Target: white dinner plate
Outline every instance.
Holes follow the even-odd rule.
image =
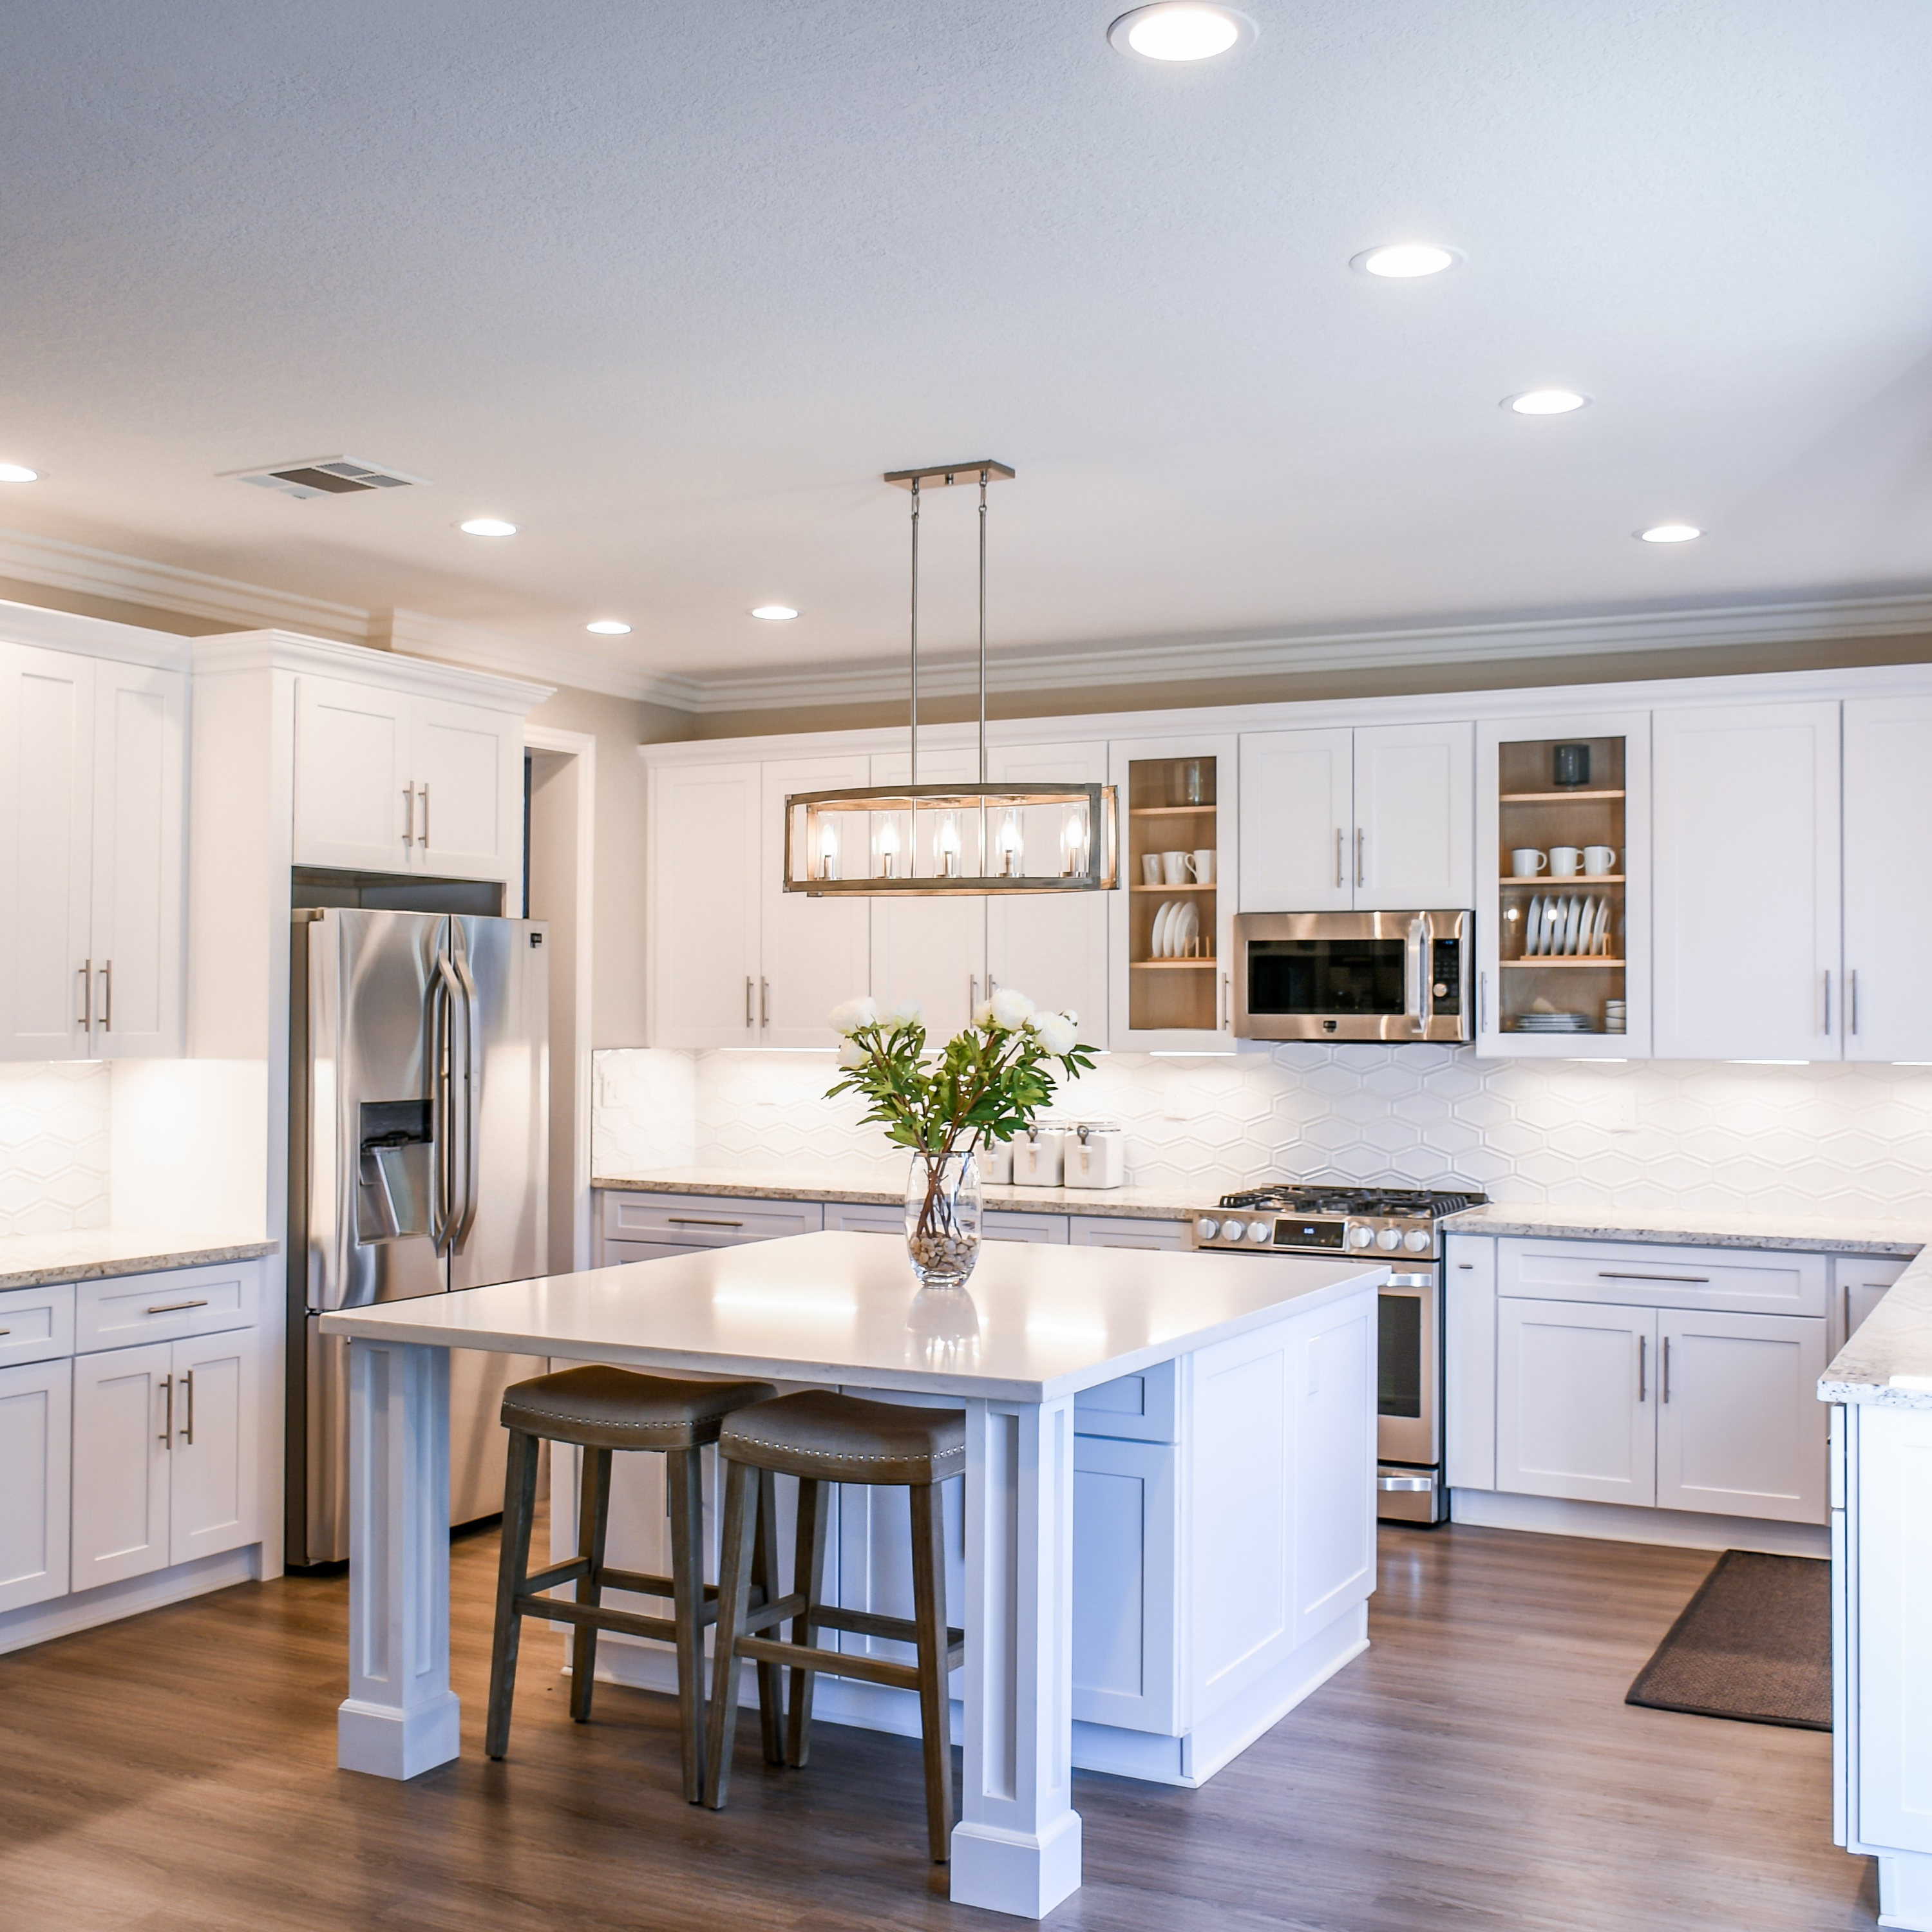
[[[1176,908],[1174,902],[1164,902],[1158,907],[1154,917],[1150,942],[1150,956],[1156,958],[1167,957],[1166,932]]]
[[[1561,950],[1566,955],[1575,955],[1582,908],[1582,900],[1574,896],[1568,902]]]
[[[1540,953],[1542,944],[1543,901],[1540,895],[1532,895],[1526,914],[1524,956],[1534,956]]]
[[[1570,950],[1574,953],[1586,956],[1592,950],[1596,917],[1596,901],[1593,896],[1582,899],[1576,940]]]
[[[1610,952],[1609,926],[1610,908],[1610,900],[1606,896],[1600,903],[1594,951],[1600,955],[1606,955]]]
[[[1191,901],[1180,903],[1170,933],[1170,944],[1175,957],[1188,956],[1191,944],[1198,938],[1199,920],[1198,909]]]

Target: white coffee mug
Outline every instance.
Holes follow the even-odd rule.
[[[1510,854],[1513,875],[1520,878],[1533,878],[1538,875],[1550,862],[1545,854],[1537,848],[1518,848],[1512,850]]]
[[[1190,854],[1184,850],[1173,850],[1162,853],[1161,857],[1164,873],[1164,883],[1169,886],[1184,886],[1190,883]]]
[[[1214,848],[1198,848],[1191,854],[1190,868],[1194,882],[1203,885],[1212,884],[1214,880],[1216,854]]]
[[[1150,853],[1143,855],[1142,861],[1144,883],[1150,886],[1158,886],[1162,884],[1162,868],[1161,856],[1156,854]]]
[[[1615,872],[1616,854],[1615,849],[1606,846],[1594,845],[1583,849],[1583,868],[1586,875],[1601,876]]]
[[[1582,855],[1580,849],[1566,846],[1550,848],[1549,859],[1550,874],[1552,878],[1570,878],[1576,876],[1579,872]]]

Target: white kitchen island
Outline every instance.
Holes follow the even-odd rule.
[[[1070,1802],[1077,1722],[1089,1745],[1079,1760],[1132,1774],[1198,1784],[1366,1646],[1366,1600],[1373,1586],[1376,1290],[1387,1271],[1372,1262],[987,1244],[964,1300],[914,1293],[902,1240],[890,1235],[823,1233],[327,1315],[324,1330],[351,1336],[350,1676],[338,1728],[344,1768],[406,1779],[458,1754],[458,1706],[448,1684],[448,1350],[465,1346],[676,1372],[745,1376],[964,1405],[968,1432],[958,1592],[948,1615],[964,1627],[962,1816],[953,1834],[951,1890],[955,1901],[1041,1918],[1080,1884],[1080,1822]],[[1075,1672],[1076,1598],[1103,1670],[1137,1657],[1139,1684],[1080,1688]],[[1170,1684],[1150,1706],[1145,1678],[1166,1658]],[[1084,1700],[1127,1724],[1080,1720]]]

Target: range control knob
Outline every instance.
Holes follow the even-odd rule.
[[[1410,1230],[1403,1238],[1403,1245],[1408,1252],[1419,1254],[1428,1252],[1432,1244],[1430,1234],[1418,1228]]]
[[[1394,1250],[1401,1246],[1402,1237],[1400,1230],[1392,1227],[1384,1227],[1377,1232],[1376,1238],[1377,1246],[1384,1250]]]
[[[1365,1226],[1356,1226],[1349,1229],[1348,1238],[1351,1245],[1357,1248],[1366,1248],[1373,1244],[1374,1234],[1371,1229]]]
[[[1202,1217],[1196,1221],[1196,1228],[1197,1239],[1203,1243],[1213,1240],[1220,1232],[1220,1223],[1217,1219],[1212,1217]]]
[[[1269,1240],[1271,1232],[1270,1225],[1266,1220],[1254,1220],[1248,1223],[1246,1232],[1249,1241],[1256,1244],[1265,1244]]]

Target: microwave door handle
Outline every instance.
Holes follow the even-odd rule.
[[[1434,930],[1432,915],[1426,912],[1420,914],[1418,922],[1420,929],[1418,949],[1419,1034],[1427,1038],[1432,1029],[1434,1018]]]
[[[461,1250],[475,1226],[478,1206],[479,1183],[481,1023],[480,1004],[476,985],[465,958],[457,958],[454,964],[464,997],[464,1079],[463,1096],[464,1129],[462,1168],[462,1207],[452,1240],[452,1251]]]
[[[1421,971],[1423,920],[1419,914],[1411,920],[1407,931],[1405,962],[1406,974],[1405,994],[1406,1010],[1420,1036],[1424,1028],[1423,1006],[1424,992]]]

